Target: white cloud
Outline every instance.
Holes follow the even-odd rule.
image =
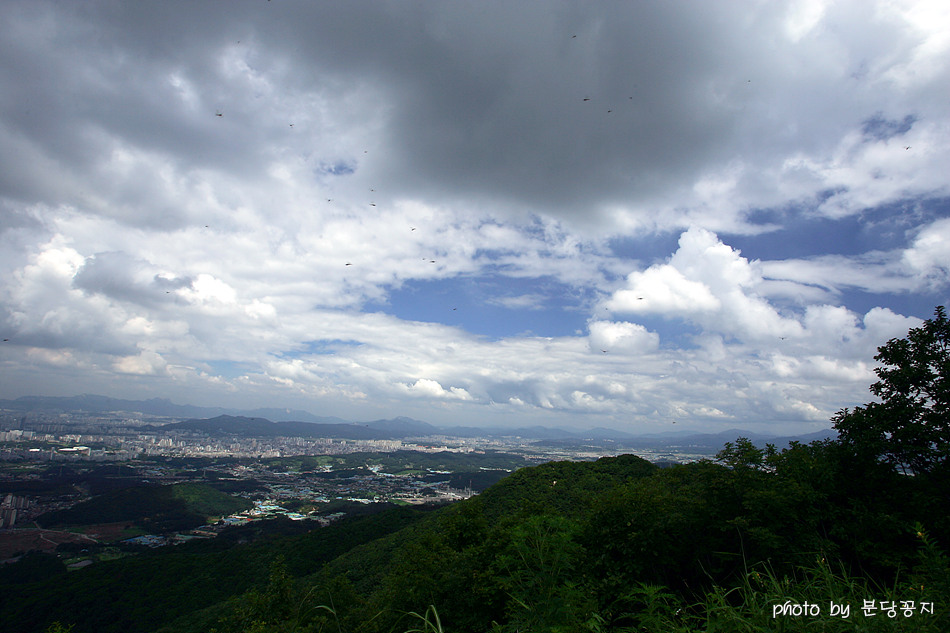
[[[589,324],[590,335],[589,337],[591,350],[604,352],[647,353],[655,351],[659,343],[659,337],[654,333],[648,331],[643,325],[627,322],[594,321]]]
[[[852,287],[868,292],[902,294],[929,289],[945,287],[950,280],[950,219],[940,219],[920,227],[907,248],[884,252],[870,252],[855,256],[827,255],[801,259],[791,259],[759,262],[759,266],[767,282],[765,287],[769,296],[790,296],[817,298],[824,295],[829,299]]]
[[[720,303],[708,287],[701,282],[689,279],[681,272],[671,265],[650,267],[647,271],[631,273],[627,280],[628,287],[613,294],[605,306],[608,310],[619,313],[644,313],[648,312],[667,313],[679,312],[685,314],[713,311],[720,307]]]
[[[789,38],[793,41],[797,42],[811,32],[824,16],[828,2],[824,0],[800,0],[789,4],[786,21],[786,28]]]
[[[744,340],[797,334],[799,325],[781,316],[758,291],[763,280],[757,262],[749,262],[707,230],[693,228],[681,235],[678,249],[666,263],[652,266],[645,271],[630,273],[626,287],[614,293],[604,306],[610,311],[633,314],[658,314],[666,317],[687,319],[705,328]]]
[[[434,380],[421,378],[407,388],[411,394],[417,394],[424,397],[432,397],[440,399],[445,399],[472,400],[472,396],[464,389],[457,387],[452,387],[448,390],[444,389],[440,383]]]
[[[128,356],[119,358],[115,361],[114,366],[115,370],[121,373],[143,375],[156,375],[163,373],[167,364],[161,356],[153,352],[143,352],[136,356]]]
[[[532,294],[525,294],[514,296],[493,297],[488,300],[489,303],[512,309],[523,309],[542,310],[546,297],[543,295],[534,293]]]
[[[219,306],[223,308],[233,306],[237,301],[236,291],[226,283],[209,274],[201,273],[196,278],[189,288],[183,289],[178,293],[190,302],[204,306]]]
[[[950,219],[943,219],[935,222],[923,228],[918,234],[910,247],[903,252],[903,261],[923,280],[945,286],[950,279]]]

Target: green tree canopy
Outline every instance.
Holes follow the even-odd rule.
[[[870,391],[881,400],[850,410],[839,411],[832,420],[843,445],[859,457],[880,461],[903,471],[921,474],[946,469],[950,455],[950,321],[943,306],[937,306],[934,317],[924,322],[922,326],[911,329],[905,338],[891,340],[879,348],[875,359],[882,364],[875,372],[880,380],[871,385]]]

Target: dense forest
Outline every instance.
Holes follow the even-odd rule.
[[[224,516],[250,508],[254,505],[246,500],[234,497],[205,485],[186,483],[170,486],[148,485],[111,491],[67,509],[46,513],[37,519],[47,528],[59,525],[79,525],[128,521],[139,525],[150,532],[164,532],[196,527],[205,523],[210,516]]]
[[[661,468],[629,454],[590,462],[555,462],[519,469],[474,498],[432,510],[394,508],[302,534],[280,533],[248,543],[222,538],[100,564],[74,573],[52,568],[30,579],[7,579],[0,601],[4,630],[41,631],[207,632],[430,631],[462,632],[737,631],[950,631],[950,561],[945,553],[950,537],[950,324],[942,307],[932,320],[879,348],[875,401],[833,417],[839,439],[760,449],[744,438],[726,444],[714,460]]]

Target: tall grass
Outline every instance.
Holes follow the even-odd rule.
[[[766,562],[749,567],[734,587],[715,586],[698,600],[687,600],[663,586],[639,583],[619,599],[621,614],[602,613],[572,614],[575,624],[545,621],[531,628],[532,633],[789,633],[947,633],[950,629],[950,560],[919,524],[913,528],[920,543],[916,565],[888,587],[877,584],[866,577],[851,574],[842,563],[817,555],[811,564],[780,573]],[[239,608],[222,621],[222,633],[315,633],[324,631],[342,633],[346,629],[333,606],[315,605],[312,592],[296,591],[279,562],[273,569],[270,585],[262,591],[249,593],[239,603]],[[397,625],[391,630],[406,633],[454,633],[449,617],[444,621],[434,604],[422,612],[402,613],[410,622]],[[494,633],[511,633],[525,628],[515,621],[485,626]],[[379,630],[385,611],[357,625],[355,630]],[[58,633],[64,629],[50,629],[49,633]]]
[[[420,621],[421,628],[416,628],[408,629],[405,633],[444,633],[438,613],[435,606],[430,605],[424,614],[421,615],[415,612],[408,613],[408,615]]]
[[[831,562],[819,554],[811,565],[800,567],[790,574],[779,574],[766,563],[748,570],[739,585],[729,588],[715,586],[699,603],[684,605],[673,596],[657,588],[642,587],[640,592],[645,600],[645,608],[631,616],[635,626],[616,630],[681,633],[730,633],[867,632],[945,633],[950,630],[950,561],[918,524],[914,530],[921,543],[916,568],[890,586],[881,586],[864,577],[851,575],[841,563]]]
[[[914,530],[921,543],[916,567],[891,586],[881,586],[864,577],[850,574],[842,564],[818,555],[811,564],[780,575],[769,564],[760,564],[747,571],[737,586],[712,588],[701,600],[690,603],[660,585],[638,584],[625,597],[625,602],[637,607],[620,615],[615,622],[609,622],[600,614],[593,612],[585,622],[583,630],[593,633],[842,633],[947,633],[950,628],[950,560],[918,525]],[[412,630],[443,633],[442,622],[437,627]],[[497,626],[492,630],[507,631],[505,626]],[[556,624],[545,631],[561,630]]]

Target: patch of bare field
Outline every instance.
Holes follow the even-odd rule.
[[[111,543],[134,536],[138,533],[129,531],[130,526],[129,522],[119,522],[84,526],[75,531],[55,530],[36,528],[22,528],[0,531],[0,562],[32,550],[53,552],[60,543],[83,543],[91,545],[101,543]]]
[[[51,552],[61,543],[74,542],[93,544],[97,541],[85,535],[57,530],[50,530],[34,528],[22,528],[13,530],[7,530],[0,532],[0,562],[32,550]]]

